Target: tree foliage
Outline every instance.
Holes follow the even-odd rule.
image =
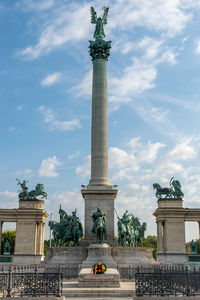
[[[153,258],[156,259],[157,253],[157,237],[152,235],[148,235],[147,237],[143,239],[142,243],[142,247],[148,247],[153,248]]]

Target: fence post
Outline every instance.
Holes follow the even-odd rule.
[[[190,276],[188,267],[185,268],[186,276],[186,285],[187,283],[186,292],[186,296],[191,296],[190,280]]]
[[[7,293],[7,297],[11,297],[11,277],[12,267],[9,267],[8,272],[8,284]]]
[[[141,287],[140,280],[140,270],[138,266],[137,270],[135,283],[136,282],[137,283],[136,296],[143,296],[143,291]]]
[[[163,275],[164,271],[165,270],[161,269],[161,296],[165,296],[165,289],[164,280],[164,276]]]
[[[34,283],[33,296],[36,297],[37,295],[37,273],[38,269],[36,265],[34,269]]]

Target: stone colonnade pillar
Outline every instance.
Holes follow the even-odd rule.
[[[156,222],[157,224],[157,251],[158,253],[162,253],[163,251],[163,230],[162,221],[158,221]]]
[[[172,199],[166,198],[168,199],[158,199],[158,207],[154,213],[154,216],[156,216],[157,228],[157,245],[158,249],[157,258],[160,263],[184,263],[188,261],[188,257],[186,253],[185,240],[185,211],[182,205],[182,199],[176,199],[172,198]]]
[[[45,219],[48,215],[44,209],[44,200],[19,200],[19,209],[17,209],[17,213],[16,236],[15,247],[14,260],[14,264],[29,264],[40,263],[44,258],[43,248],[44,240],[44,229]]]

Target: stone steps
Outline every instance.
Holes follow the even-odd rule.
[[[120,288],[79,288],[78,286],[78,282],[74,282],[66,281],[63,284],[63,291],[62,296],[64,296],[66,300],[67,299],[78,297],[83,298],[81,297],[96,298],[103,297],[107,297],[111,298],[120,297],[128,298],[128,297],[132,298],[135,290],[135,286],[133,282],[121,282],[120,284]]]

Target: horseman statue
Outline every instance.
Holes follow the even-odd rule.
[[[121,219],[117,214],[118,221],[117,226],[118,224],[118,245],[122,247],[132,247],[141,246],[145,231],[146,231],[146,226],[147,226],[145,222],[141,225],[139,220],[136,216],[136,219],[132,214],[128,214],[128,211],[126,210]]]
[[[71,216],[66,213],[60,206],[59,212],[60,218],[60,222],[52,221],[49,222],[50,230],[52,230],[52,234],[54,239],[54,242],[55,246],[63,246],[76,247],[80,245],[80,242],[83,236],[83,228],[80,220],[76,213],[77,210],[73,211]]]
[[[103,240],[107,238],[106,229],[106,217],[105,213],[103,213],[101,208],[99,203],[99,205],[96,212],[93,212],[90,216],[92,219],[93,223],[93,227],[91,231],[93,233],[96,235],[98,243],[103,243]]]
[[[155,188],[156,190],[155,196],[159,199],[166,199],[168,198],[181,199],[185,196],[184,195],[181,189],[181,185],[179,181],[174,179],[174,177],[172,177],[169,182],[169,187],[162,188],[158,183],[154,183],[153,186],[154,190]]]
[[[28,191],[28,187],[25,185],[29,182],[25,180],[24,179],[21,183],[19,179],[16,179],[18,183],[16,184],[21,186],[21,190],[18,195],[19,200],[39,200],[38,197],[44,198],[47,199],[47,194],[44,190],[44,188],[43,184],[37,184],[34,190]]]

